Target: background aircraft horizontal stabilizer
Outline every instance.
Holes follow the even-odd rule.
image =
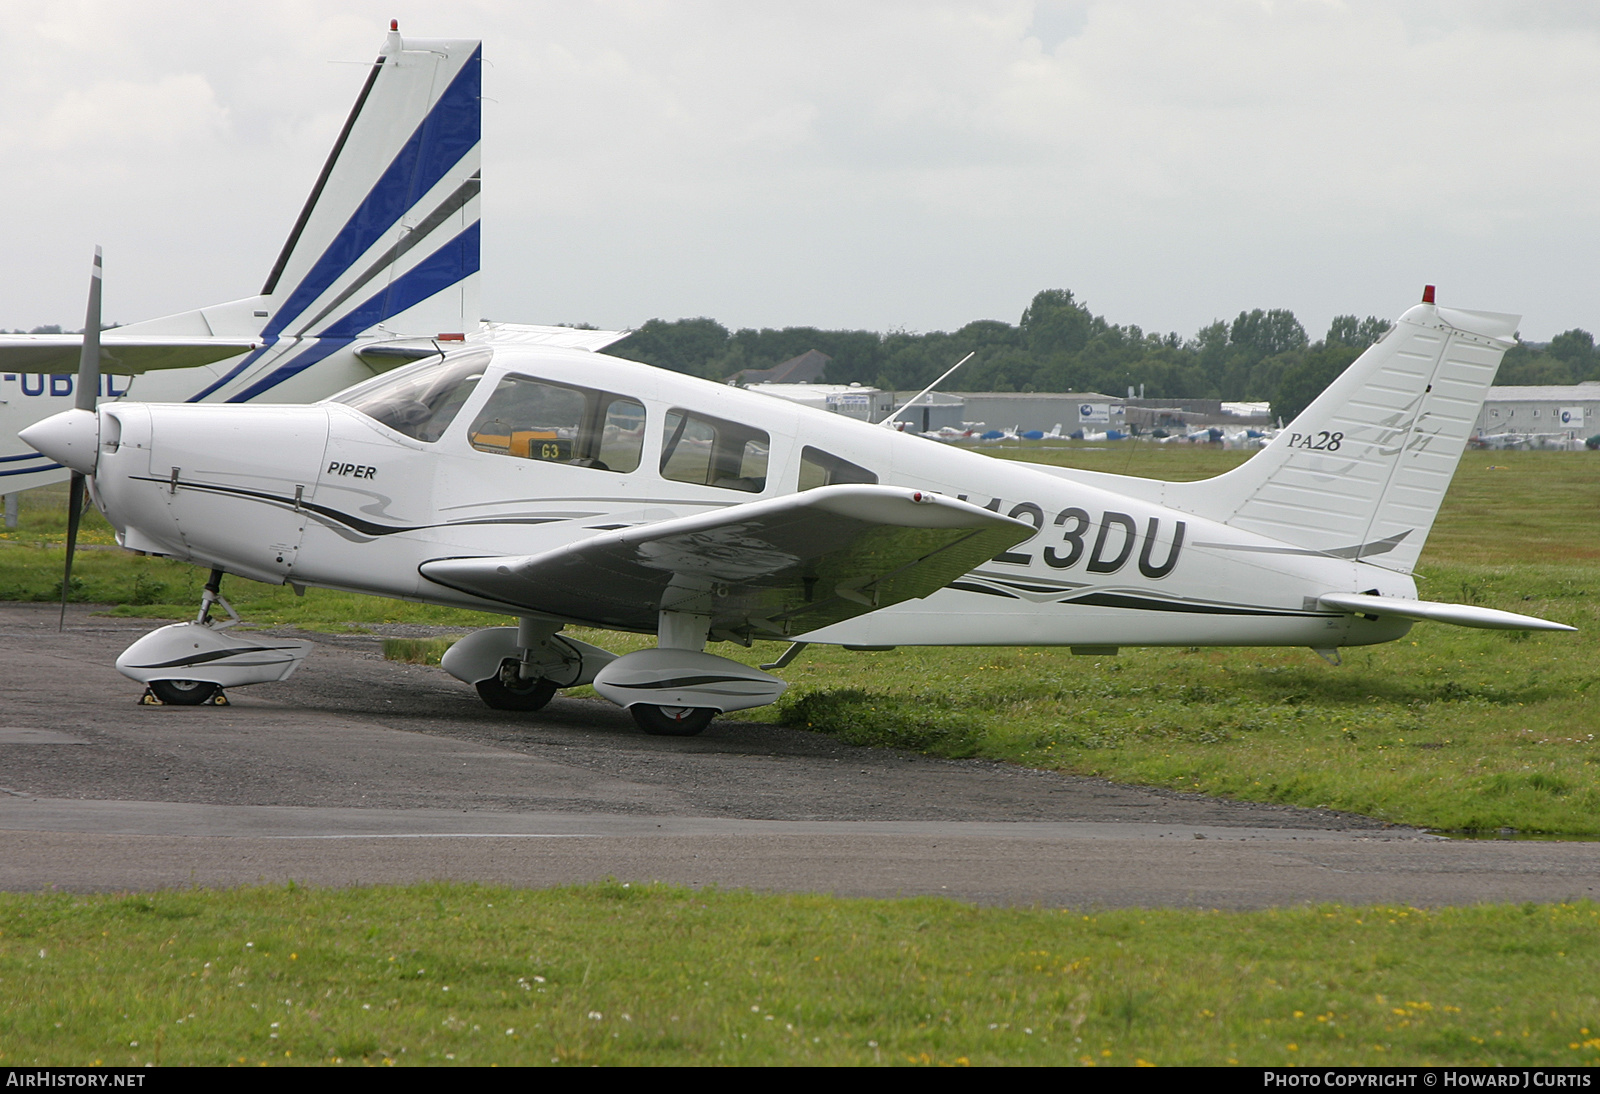
[[[1319,602],[1326,607],[1377,617],[1390,616],[1418,620],[1427,620],[1477,628],[1523,630],[1576,631],[1574,627],[1525,615],[1476,606],[1359,594],[1329,594],[1318,597]]]
[[[655,631],[660,610],[710,615],[713,635],[774,638],[807,631],[939,590],[968,571],[1033,534],[1032,526],[953,499],[904,488],[844,484],[725,508],[717,512],[609,531],[569,546],[532,556],[440,559],[423,563],[421,573],[438,584],[523,609],[619,629]]]
[[[612,331],[560,326],[485,322],[471,340],[475,342],[496,345],[535,345],[557,348],[576,349],[596,352],[632,334],[630,330]]]
[[[236,357],[258,347],[259,342],[249,338],[225,337],[119,336],[112,330],[101,334],[100,374],[136,375],[155,370],[187,368],[206,365]],[[77,372],[83,339],[81,335],[0,335],[0,371],[19,373],[68,374]]]
[[[628,336],[629,331],[607,331],[569,327],[485,322],[468,339],[474,344],[538,346],[597,351]],[[379,341],[361,345],[355,352],[362,361],[376,371],[381,372],[407,362],[433,356],[461,343],[457,341],[431,337],[413,337]]]

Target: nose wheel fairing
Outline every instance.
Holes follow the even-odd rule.
[[[141,637],[120,655],[115,665],[118,671],[139,683],[168,682],[208,684],[223,688],[284,680],[293,673],[312,648],[311,642],[246,635],[214,627],[208,623],[189,622],[166,626]]]

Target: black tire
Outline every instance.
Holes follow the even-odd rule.
[[[210,682],[187,680],[153,680],[146,683],[151,693],[165,705],[182,706],[202,705],[208,702],[221,690],[219,685]]]
[[[684,737],[697,735],[702,732],[719,712],[711,708],[667,707],[643,703],[631,705],[628,709],[636,723],[646,734]]]
[[[520,677],[518,661],[508,658],[503,664],[498,676],[478,682],[475,686],[483,702],[492,709],[519,712],[534,712],[546,706],[559,688],[547,678],[525,680]]]

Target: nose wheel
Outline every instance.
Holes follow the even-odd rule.
[[[503,662],[499,674],[479,682],[475,686],[483,702],[492,709],[509,711],[532,712],[543,708],[559,689],[554,682],[546,678],[525,679],[521,677],[519,661],[509,658]]]
[[[179,706],[199,706],[212,701],[222,690],[220,686],[211,682],[188,680],[152,680],[147,682],[147,687],[152,695],[164,705]]]
[[[697,735],[702,732],[719,712],[711,708],[674,707],[637,703],[627,708],[637,724],[646,734],[684,737]]]

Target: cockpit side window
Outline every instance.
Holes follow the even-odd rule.
[[[666,415],[660,473],[664,479],[756,493],[765,489],[770,448],[770,434],[753,427],[674,408]]]
[[[468,442],[479,451],[622,473],[635,471],[641,463],[645,412],[641,403],[623,396],[516,375],[507,375],[502,379],[468,430]]]
[[[880,480],[874,472],[814,447],[806,445],[802,451],[798,490],[803,491],[829,485],[842,484],[876,484]]]
[[[492,357],[492,350],[481,349],[451,354],[438,360],[419,363],[364,383],[333,397],[330,401],[348,405],[388,427],[414,439],[426,442],[436,441],[449,426],[480,380]]]

